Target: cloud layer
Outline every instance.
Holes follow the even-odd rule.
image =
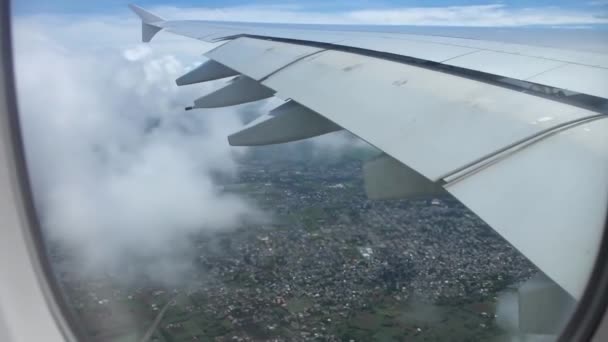
[[[235,228],[244,221],[255,222],[265,219],[263,214],[243,198],[225,193],[214,175],[235,176],[235,157],[245,152],[228,146],[226,136],[243,125],[238,113],[259,110],[264,103],[219,110],[184,112],[183,107],[215,85],[199,85],[177,89],[173,81],[199,59],[200,53],[211,47],[191,41],[181,44],[179,39],[163,43],[162,38],[153,48],[137,43],[138,35],[131,26],[131,21],[107,23],[84,20],[76,22],[59,18],[24,18],[15,22],[16,61],[18,93],[28,159],[38,210],[49,237],[71,248],[92,271],[120,271],[126,261],[144,260],[141,271],[151,270],[147,275],[162,280],[176,276],[179,264],[167,265],[192,233]],[[86,40],[80,38],[83,33],[101,38]],[[163,266],[171,273],[157,271]]]
[[[224,179],[236,176],[236,158],[247,152],[246,148],[231,148],[225,138],[243,126],[243,116],[266,112],[280,101],[275,100],[213,110],[183,111],[193,100],[224,82],[177,87],[174,80],[203,60],[202,53],[215,46],[161,33],[152,45],[139,43],[139,22],[132,18],[79,17],[38,15],[17,18],[14,23],[17,87],[28,160],[38,210],[49,237],[70,248],[93,274],[126,272],[125,265],[137,261],[138,273],[163,281],[177,278],[179,271],[187,270],[184,244],[196,232],[223,230],[267,221],[268,217],[244,198],[223,192],[217,175]],[[348,134],[340,132],[309,141],[319,158],[331,157],[350,147],[364,144]]]

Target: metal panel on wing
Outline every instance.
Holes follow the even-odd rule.
[[[536,46],[539,40],[532,37],[528,41],[534,45],[529,45],[487,40],[489,35],[480,35],[483,39],[451,37],[445,30],[442,34],[417,34],[407,33],[403,28],[397,32],[383,32],[375,30],[343,30],[335,27],[319,25],[283,25],[240,23],[227,23],[196,21],[178,21],[156,21],[153,25],[174,33],[210,42],[246,36],[265,39],[288,39],[303,45],[310,46],[325,43],[335,44],[338,49],[348,50],[354,47],[382,53],[388,53],[425,60],[439,62],[447,61],[455,57],[477,50],[486,51],[496,58],[484,58],[478,63],[474,62],[475,57],[461,61],[471,70],[485,72],[519,80],[533,75],[534,70],[547,71],[545,66],[552,62],[608,69],[608,54],[591,51],[569,50],[550,47]],[[566,84],[569,90],[589,95],[604,96],[604,91],[593,91],[593,87],[584,84],[600,84],[605,77],[602,72],[595,74],[590,72],[579,78],[582,82],[574,82]],[[552,78],[545,78],[542,84],[551,87],[563,87],[566,83],[560,81],[554,82]],[[605,45],[605,40],[592,39],[596,46]]]
[[[608,98],[608,69],[599,68],[580,65],[569,64],[528,79],[528,81],[543,84],[550,84],[563,89],[570,90],[600,97]]]
[[[608,68],[608,57],[606,54],[587,51],[581,51],[561,49],[534,45],[508,43],[504,42],[476,39],[432,35],[411,34],[393,34],[394,37],[399,38],[410,39],[429,42],[466,47],[476,49],[503,53],[507,55],[518,55],[541,58],[563,62],[580,64]]]
[[[341,45],[383,52],[399,55],[439,62],[463,55],[478,51],[477,49],[429,42],[424,42],[413,40],[401,40],[379,37],[357,37],[355,38],[350,38],[339,43]]]
[[[299,59],[317,52],[322,49],[303,45],[290,44],[259,39],[243,38],[238,38],[206,53],[206,56],[246,75],[255,80],[259,80],[265,77],[279,69]]]
[[[445,64],[483,72],[495,75],[524,80],[531,77],[565,64],[566,63],[547,59],[519,55],[515,55],[490,51],[479,51],[474,53],[458,57],[445,62]]]
[[[267,79],[262,83],[277,91],[279,97],[293,99],[326,117],[407,165],[431,180],[436,181],[458,168],[494,153],[505,146],[530,136],[544,129],[566,122],[598,114],[594,112],[473,80],[422,68],[350,53],[334,51],[326,51],[298,62]]]
[[[562,49],[548,48],[533,46],[526,49],[525,54],[530,56],[534,56],[551,59],[569,62],[569,63],[604,68],[604,69],[608,68],[608,54],[602,53],[597,53],[585,51],[565,50]],[[604,41],[605,44],[608,41]]]

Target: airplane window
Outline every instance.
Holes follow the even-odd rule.
[[[241,24],[200,33],[176,24],[156,35],[150,44],[140,42],[141,36],[160,30],[158,18],[112,3],[46,2],[31,0],[13,4],[13,35],[17,91],[30,180],[50,262],[66,302],[86,337],[96,341],[555,341],[580,299],[600,241],[589,237],[586,257],[577,259],[575,240],[570,263],[560,265],[564,242],[539,220],[531,226],[525,218],[537,215],[557,184],[529,194],[539,197],[532,207],[519,208],[517,200],[503,200],[508,194],[523,193],[528,183],[515,183],[510,176],[529,170],[517,161],[535,159],[553,141],[578,147],[563,153],[583,155],[600,141],[588,132],[605,129],[606,87],[582,85],[574,90],[560,89],[560,76],[549,72],[561,67],[583,67],[589,59],[605,64],[608,47],[596,44],[608,21],[596,14],[607,7],[591,5],[557,10],[542,3],[533,6],[426,3],[407,8],[402,5],[277,3],[232,1],[197,4],[179,1],[150,4],[152,12],[178,19],[281,23],[285,25],[255,26],[247,44],[292,44],[283,51],[265,59],[204,37],[231,35]],[[295,51],[294,45],[314,50],[254,80],[262,82],[315,54],[322,61],[327,50],[335,54],[318,73],[290,80],[306,89],[307,76],[333,83],[331,65],[344,54],[374,60],[366,64],[351,63],[339,72],[352,74],[376,63],[401,64],[419,73],[458,84],[463,79],[475,100],[473,110],[489,110],[480,122],[495,114],[505,131],[469,133],[491,139],[508,131],[515,120],[537,129],[492,148],[497,158],[474,163],[486,154],[460,158],[485,149],[473,142],[446,155],[430,129],[424,141],[406,141],[429,152],[415,161],[446,160],[454,166],[451,173],[432,180],[418,164],[405,167],[400,140],[384,145],[392,131],[367,137],[366,125],[358,126],[357,113],[336,118],[321,109],[347,106],[339,94],[328,107],[304,102],[308,97],[281,89],[242,104],[185,110],[194,100],[223,87],[251,81],[254,73]],[[323,127],[311,139],[279,138],[285,143],[262,146],[230,146],[227,137],[285,104],[309,112],[299,126]],[[174,81],[210,60],[201,53],[226,50],[235,72],[227,78],[180,86]],[[500,49],[517,49],[523,58],[508,68],[517,72],[493,75],[504,57]],[[493,39],[503,45],[484,58],[448,60],[472,53]],[[449,97],[454,106],[440,110],[462,114],[457,88],[443,89],[436,98]],[[514,109],[534,116],[498,117],[509,112],[494,110],[506,97]],[[534,37],[548,37],[537,50],[521,50],[527,36],[529,26]],[[336,83],[335,93],[360,90],[358,77]],[[380,126],[382,104],[369,97],[368,113]],[[404,45],[402,50],[378,52],[369,41]],[[583,217],[579,228],[583,236],[596,223],[592,217]],[[303,23],[312,23],[319,41],[306,45],[308,30]],[[403,184],[419,178],[422,186],[406,196]],[[447,117],[433,127],[442,132],[459,122]],[[565,202],[542,214],[555,218],[569,206]],[[502,186],[494,187],[493,171],[504,173]],[[560,49],[576,49],[581,55],[559,56]],[[549,176],[529,171],[534,184]],[[605,196],[586,207],[605,208]],[[418,107],[423,117],[433,106],[426,102]],[[467,185],[472,178],[486,180],[474,189]],[[278,131],[287,133],[294,124],[280,123]],[[608,163],[603,159],[594,164],[606,172]],[[550,154],[561,169],[564,159]],[[391,86],[409,86],[407,78]],[[580,68],[581,78],[594,73]],[[242,96],[257,96],[253,87]],[[590,165],[581,156],[579,168]],[[278,130],[263,133],[269,140]],[[546,219],[558,227],[559,219]],[[507,206],[518,208],[517,216]]]

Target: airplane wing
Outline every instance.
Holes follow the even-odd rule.
[[[205,54],[210,60],[176,80],[178,86],[235,76],[226,86],[194,101],[194,109],[228,106],[275,96],[287,101],[228,138],[231,145],[261,145],[299,140],[342,129],[348,130],[385,153],[366,163],[363,168],[367,194],[373,198],[399,198],[423,194],[448,192],[468,207],[577,300],[582,295],[601,240],[608,198],[608,52],[524,44],[507,37],[497,41],[488,34],[475,36],[465,32],[454,38],[446,28],[441,34],[384,30],[358,30],[329,26],[283,25],[223,22],[165,20],[137,6],[130,7],[142,20],[142,40],[147,43],[160,29],[204,41],[225,43]]]

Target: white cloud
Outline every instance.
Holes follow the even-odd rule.
[[[225,176],[236,175],[236,157],[247,149],[229,147],[226,137],[243,126],[238,112],[266,111],[278,101],[269,101],[222,109],[184,112],[183,108],[191,104],[193,100],[224,82],[177,87],[174,82],[176,78],[202,61],[201,54],[216,45],[160,33],[152,45],[139,43],[140,25],[136,18],[82,17],[37,15],[16,18],[14,25],[17,86],[28,159],[39,214],[49,236],[70,246],[91,271],[126,271],[122,268],[132,260],[146,261],[137,265],[138,270],[159,281],[170,280],[186,269],[186,259],[175,256],[184,251],[178,247],[194,232],[236,228],[245,220],[250,223],[264,221],[268,218],[244,198],[223,193],[213,176],[218,173]],[[340,133],[311,140],[312,146],[319,146],[320,155],[335,155],[358,143],[346,134]]]
[[[75,20],[68,18],[18,18],[15,22],[15,54],[19,105],[23,123],[29,169],[32,176],[36,200],[43,224],[50,237],[71,246],[92,271],[121,270],[131,260],[146,261],[140,270],[149,276],[163,281],[178,275],[186,263],[175,255],[183,252],[178,248],[194,232],[236,228],[242,221],[259,222],[266,217],[243,197],[223,193],[215,180],[213,174],[234,175],[236,171],[234,156],[243,153],[243,149],[230,148],[225,137],[242,126],[238,111],[256,109],[260,104],[215,110],[184,112],[182,108],[216,85],[207,84],[178,88],[173,81],[190,65],[201,59],[200,54],[212,46],[189,40],[159,40],[153,48],[137,42],[139,35],[129,26],[140,27],[131,20],[91,25],[94,19]]]
[[[135,61],[140,60],[144,58],[152,53],[152,51],[150,47],[146,45],[139,45],[135,47],[132,47],[134,48],[124,50],[123,55],[127,60],[131,61]]]

